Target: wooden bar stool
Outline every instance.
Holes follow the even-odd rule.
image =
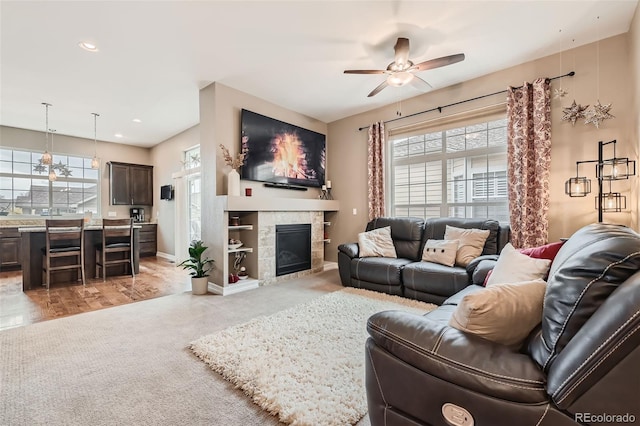
[[[51,281],[51,273],[58,271],[79,269],[83,286],[85,285],[84,252],[84,219],[72,220],[52,220],[48,219],[45,221],[46,227],[45,237],[46,245],[43,249],[43,281],[45,281],[47,290],[49,290]],[[60,264],[51,260],[69,257],[75,257],[75,263],[71,264]]]
[[[134,236],[132,219],[103,219],[102,238],[102,243],[96,245],[96,278],[99,278],[101,269],[103,281],[106,280],[106,271],[108,266],[115,265],[129,264],[131,275],[135,277],[133,242]],[[123,258],[113,259],[109,259],[109,253],[124,253],[128,255]]]

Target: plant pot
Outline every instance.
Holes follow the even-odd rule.
[[[191,278],[192,288],[192,294],[196,295],[200,295],[207,294],[208,286],[208,277],[203,277],[199,278],[193,277]]]

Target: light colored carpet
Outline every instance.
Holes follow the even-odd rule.
[[[337,268],[319,274],[224,297],[215,295],[197,296],[186,293],[149,300],[6,330],[0,332],[0,425],[223,425],[227,426],[278,425],[277,419],[258,407],[245,395],[199,360],[187,347],[188,343],[204,335],[246,322],[258,316],[272,314],[341,289]],[[366,415],[357,426],[368,426]]]
[[[397,309],[423,314],[435,308],[434,305],[365,290],[347,288],[268,316],[258,317],[246,323],[205,336],[193,342],[192,351],[213,369],[242,390],[257,404],[287,424],[313,426],[354,424],[366,414],[367,408],[364,381],[364,344],[367,337],[366,326],[367,319],[376,312]]]

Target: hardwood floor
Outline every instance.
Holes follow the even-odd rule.
[[[140,260],[140,273],[134,277],[128,276],[107,277],[106,281],[99,279],[88,279],[84,288],[81,284],[66,284],[52,285],[48,293],[45,288],[22,292],[22,275],[20,271],[0,272],[0,330],[6,329],[67,316],[159,297],[191,290],[190,277],[187,271],[176,267],[175,264],[164,259],[155,257],[147,257]]]

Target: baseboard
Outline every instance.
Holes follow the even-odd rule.
[[[208,290],[213,293],[224,296],[255,289],[259,287],[259,281],[256,279],[249,279],[225,286],[220,286],[214,283],[208,282]]]
[[[175,262],[176,260],[175,255],[168,254],[163,252],[156,252],[156,256],[159,257],[166,259],[172,262]]]

